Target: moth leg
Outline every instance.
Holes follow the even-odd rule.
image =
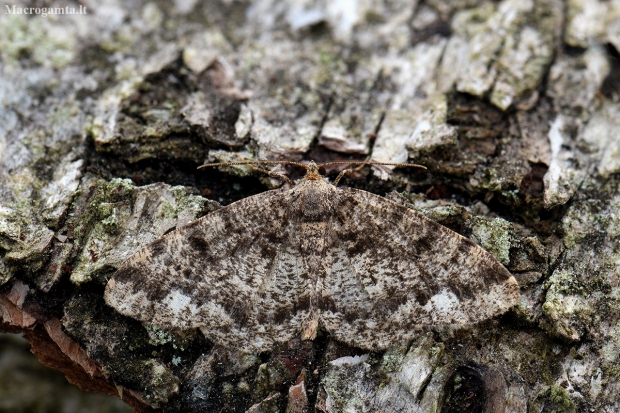
[[[346,175],[352,172],[361,170],[364,167],[369,164],[371,164],[370,160],[370,156],[366,156],[368,157],[356,167],[354,168],[349,168],[342,170],[334,181],[333,186],[337,186],[340,180]]]
[[[332,185],[337,186],[340,180],[346,175],[356,170],[357,169],[346,169],[342,170],[334,181]]]
[[[285,182],[291,186],[293,186],[293,184],[291,180],[286,176],[282,174],[280,174],[276,172],[270,171],[266,169],[260,168],[253,165],[250,165],[252,169],[266,174],[271,177],[272,177],[284,180]]]

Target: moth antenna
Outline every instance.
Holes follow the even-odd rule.
[[[204,164],[198,167],[197,169],[201,169],[209,167],[229,166],[244,165],[250,165],[254,164],[259,165],[279,165],[277,164],[286,165],[292,165],[304,168],[306,170],[308,170],[308,166],[304,164],[298,162],[288,161],[280,161],[258,160],[252,161],[241,161],[227,162],[223,162]]]
[[[317,165],[318,167],[322,167],[330,165],[355,165],[362,166],[371,165],[382,165],[400,167],[414,167],[423,169],[427,169],[425,166],[417,164],[401,163],[376,162],[373,161],[335,161],[331,162],[322,163]]]
[[[334,186],[337,186],[340,181],[345,175],[358,170],[362,168],[367,165],[383,165],[399,167],[414,167],[423,169],[427,169],[425,166],[417,164],[393,163],[362,161],[351,162],[345,161],[333,161],[335,162],[330,162],[319,164],[318,167],[323,167],[327,165],[359,165],[355,168],[348,168],[341,171],[333,183]]]
[[[307,165],[301,163],[290,161],[278,161],[258,160],[253,161],[246,161],[224,162],[205,164],[198,167],[197,169],[201,169],[209,167],[229,166],[242,165],[293,165],[304,168],[307,172],[309,168]],[[261,168],[255,167],[251,167],[255,170],[259,171],[268,175],[268,176],[284,180],[288,184],[291,186],[295,185],[293,183],[287,176],[280,174]]]
[[[271,177],[284,180],[285,182],[291,186],[294,186],[293,182],[285,175],[262,168],[250,165],[252,169],[263,173]]]

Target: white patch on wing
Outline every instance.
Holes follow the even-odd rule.
[[[445,289],[443,291],[431,297],[429,301],[425,304],[424,308],[431,314],[433,318],[449,318],[449,315],[456,315],[457,311],[460,306],[460,301],[454,293]]]
[[[187,310],[190,306],[191,298],[185,295],[179,290],[173,290],[164,298],[163,302],[167,304],[169,308],[173,311],[177,318],[182,312]]]

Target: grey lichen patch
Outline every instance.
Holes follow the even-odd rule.
[[[368,154],[371,137],[376,132],[385,110],[382,99],[386,94],[380,93],[380,89],[383,85],[377,74],[359,69],[353,78],[355,83],[351,84],[339,79],[336,84],[332,102],[319,138],[318,144],[330,150],[341,153],[354,154]]]
[[[620,322],[616,322],[609,332],[608,339],[601,350],[601,355],[605,364],[605,366],[611,376],[620,376],[620,361],[617,356],[620,349]]]
[[[419,119],[411,136],[405,146],[411,151],[410,157],[415,157],[421,152],[429,152],[441,146],[452,146],[457,144],[457,134],[456,129],[452,126],[447,124],[448,106],[446,97],[442,94],[435,94],[429,98],[424,111]]]
[[[578,294],[584,292],[580,290],[581,285],[576,281],[575,272],[565,272],[555,271],[549,282],[549,288],[542,308],[544,312],[550,319],[552,323],[549,327],[554,333],[568,340],[579,340],[585,332],[585,325],[591,323],[594,310],[589,305],[588,300]]]
[[[373,383],[369,387],[367,381],[372,382],[372,367],[368,362],[368,355],[363,356],[347,357],[340,358],[331,362],[322,382],[322,386],[325,393],[325,405],[330,406],[332,411],[368,411],[372,409],[371,405],[373,398],[369,398],[362,389],[370,387],[371,392],[375,393],[377,385]]]
[[[563,55],[556,60],[549,71],[549,86],[546,92],[554,101],[554,105],[568,116],[575,115],[583,121],[587,121],[591,112],[598,108],[598,102],[597,93],[611,68],[604,49],[599,46],[593,45],[582,54],[577,56]]]
[[[158,406],[167,402],[170,397],[179,392],[179,379],[172,373],[170,369],[157,360],[153,359],[141,363],[141,366],[137,367],[142,370],[144,379],[142,383],[144,384],[143,395],[149,405]]]
[[[66,211],[78,187],[82,173],[83,159],[73,160],[74,156],[70,153],[60,164],[54,173],[52,181],[42,188],[40,194],[45,200],[42,209],[43,218],[48,226],[54,228],[58,226],[60,219]]]
[[[232,47],[223,34],[219,29],[214,27],[214,28],[197,33],[192,36],[183,51],[182,57],[184,64],[196,73],[200,73],[212,64],[216,59],[232,52]]]
[[[72,283],[81,284],[94,278],[108,274],[116,268],[137,249],[157,239],[172,228],[183,226],[215,206],[205,199],[188,192],[187,188],[179,187],[172,187],[162,184],[158,184],[141,187],[136,187],[128,180],[115,179],[109,182],[100,181],[95,185],[94,194],[88,201],[88,207],[81,220],[92,222],[92,226],[77,226],[84,231],[82,242],[83,247],[71,275]]]
[[[419,400],[423,400],[423,394],[426,386],[444,354],[443,344],[435,342],[430,335],[426,335],[412,345],[405,355],[403,359],[398,361],[397,365],[390,368],[384,363],[382,363],[382,368],[391,373],[393,379],[406,389]],[[387,353],[383,358],[383,362],[387,361]]]
[[[377,60],[375,64],[379,66],[394,88],[386,113],[376,138],[371,160],[381,162],[405,162],[409,155],[408,145],[414,151],[419,151],[427,147],[441,145],[454,139],[454,130],[440,120],[446,117],[447,107],[445,97],[437,92],[437,83],[434,70],[439,63],[445,46],[445,39],[431,44],[421,44],[398,56],[391,55]],[[387,180],[387,172],[375,170],[375,174]]]
[[[474,217],[470,223],[473,239],[480,245],[495,256],[502,264],[507,265],[510,263],[510,249],[512,245],[513,236],[511,223],[501,218],[496,218],[492,220],[481,217]]]
[[[592,368],[588,371],[589,375],[585,375],[584,379],[589,379],[585,387],[588,391],[591,400],[613,400],[618,401],[618,395],[620,395],[620,361],[618,357],[620,349],[620,322],[616,321],[615,325],[611,328],[600,351],[600,358],[589,357],[585,362],[591,364]],[[615,305],[618,306],[620,300],[616,299]],[[596,360],[595,362],[589,361],[592,359]]]
[[[599,109],[593,113],[587,125],[585,126],[578,142],[579,148],[584,153],[590,154],[591,161],[596,167],[598,174],[603,178],[607,178],[612,174],[620,171],[620,111],[618,104],[605,101]]]
[[[328,370],[322,380],[323,400],[327,412],[355,411],[366,412],[379,411],[402,412],[436,412],[438,407],[433,400],[435,383],[427,387],[440,363],[443,353],[442,343],[437,343],[429,336],[424,336],[414,342],[409,349],[405,348],[394,349],[386,353],[379,359],[371,358],[367,355],[351,357],[343,357],[330,362]]]
[[[594,43],[603,44],[611,40],[615,40],[614,31],[611,26],[620,19],[620,7],[617,3],[598,0],[572,0],[567,2],[567,19],[564,40],[569,46],[585,48]]]
[[[256,27],[249,26],[251,34],[237,51],[235,59],[239,62],[236,76],[245,79],[245,86],[252,91],[252,96],[247,105],[254,118],[252,126],[252,139],[258,146],[260,158],[271,158],[284,156],[289,159],[308,151],[315,138],[319,136],[335,90],[342,90],[347,68],[340,49],[326,38],[306,39],[297,42],[289,38],[279,38],[275,40],[278,36],[263,28],[282,25],[286,31],[287,12],[295,13],[300,12],[299,7],[283,3],[277,11],[263,2],[253,6],[248,18]],[[263,18],[272,13],[283,18],[274,20]],[[259,27],[263,27],[257,32],[251,32]],[[279,79],[275,83],[269,79]]]
[[[599,133],[614,127],[615,122],[610,114],[616,112],[611,105],[607,105],[601,110],[596,94],[611,68],[603,49],[592,46],[580,57],[564,57],[557,60],[550,70],[548,95],[553,98],[559,113],[552,123],[548,134],[551,150],[551,158],[548,171],[544,178],[545,190],[544,198],[545,206],[549,208],[558,205],[565,204],[573,195],[586,176],[591,164],[599,164],[599,174],[606,175],[617,168],[613,146],[602,144],[608,137]],[[584,126],[589,120],[593,121],[592,125]],[[600,163],[604,158],[610,165]],[[592,112],[597,112],[591,120]],[[609,138],[613,139],[613,131]]]
[[[228,67],[223,61],[217,60],[199,73],[195,73],[182,64],[181,59],[177,59],[156,70],[128,88],[130,93],[121,89],[112,91],[102,98],[97,116],[93,120],[91,130],[98,151],[117,154],[132,163],[147,159],[168,159],[187,160],[197,163],[202,162],[208,146],[223,145],[231,147],[242,147],[248,134],[241,137],[236,135],[236,123],[241,111],[241,104],[248,96],[237,88]],[[154,107],[151,102],[158,102]]]
[[[220,163],[246,161],[254,160],[254,155],[247,151],[237,152],[231,153],[230,151],[222,150],[209,150],[208,157],[209,162],[216,162]],[[231,166],[221,167],[220,169],[232,175],[243,177],[251,176],[255,174],[255,169],[250,165],[235,165]]]
[[[24,14],[16,14],[6,13],[0,24],[0,53],[3,61],[15,66],[22,55],[29,55],[38,64],[49,67],[60,68],[70,63],[75,56],[77,41],[74,32],[75,26],[53,16],[44,17],[36,16],[31,18]]]
[[[149,344],[156,346],[165,344],[171,342],[173,338],[170,332],[162,329],[154,325],[145,324],[145,328],[148,334],[149,338]]]
[[[575,192],[577,188],[583,181],[592,167],[596,168],[599,175],[605,178],[620,168],[619,156],[616,143],[617,139],[616,133],[617,125],[615,105],[606,105],[593,114],[586,126],[582,128],[581,123],[560,116],[555,120],[549,133],[552,151],[552,158],[549,171],[545,177],[545,203],[549,206],[566,203]]]
[[[1,191],[3,198],[0,207],[0,247],[6,251],[4,258],[6,262],[5,268],[7,272],[16,265],[31,273],[39,269],[45,258],[45,253],[51,242],[54,232],[40,221],[39,215],[42,199],[37,195],[43,184],[29,168],[24,168],[23,170],[2,176],[3,187]]]
[[[616,179],[611,179],[604,185],[600,186],[591,181],[588,185],[593,190],[572,204],[562,220],[562,227],[566,249],[560,263],[546,283],[547,295],[543,309],[552,322],[547,328],[566,339],[575,340],[582,338],[585,334],[600,331],[601,326],[619,319],[620,315],[617,309],[618,296],[617,263],[620,258],[620,250],[618,241],[620,237],[618,183]],[[603,333],[601,339],[609,333]],[[597,337],[601,333],[594,333]]]
[[[522,21],[523,25],[515,32],[507,34],[501,51],[495,65],[497,75],[490,98],[491,102],[502,110],[508,109],[517,100],[527,100],[527,94],[537,95],[537,88],[552,61],[558,30],[562,22],[563,5],[559,0],[543,2],[535,2],[527,17]],[[527,108],[533,105],[529,102],[521,102]]]
[[[254,404],[248,409],[247,413],[280,413],[280,406],[283,402],[284,398],[281,393],[274,392],[267,397],[259,403]]]
[[[458,12],[452,20],[452,28],[455,33],[446,49],[446,55],[454,57],[444,60],[444,72],[448,72],[450,77],[456,84],[457,90],[477,96],[483,96],[492,87],[497,75],[498,69],[492,58],[500,52],[506,39],[514,35],[519,29],[529,14],[533,11],[534,5],[533,1],[505,1],[498,5],[488,2],[474,8]],[[459,71],[454,71],[451,65],[458,61],[463,70]],[[444,90],[449,89],[444,85]]]
[[[496,5],[490,2],[483,2],[477,6],[458,11],[454,16],[451,23],[454,34],[449,41],[442,61],[441,76],[439,81],[442,91],[449,91],[455,83],[458,91],[481,97],[490,91],[490,101],[504,111],[515,103],[530,107],[536,100],[536,89],[553,57],[557,33],[562,17],[562,4],[558,1],[540,3],[531,1],[505,1]],[[464,70],[453,70],[456,64]]]
[[[151,2],[132,8],[113,8],[106,12],[107,20],[97,19],[92,23],[98,46],[107,52],[132,56],[139,55],[140,60],[146,60],[146,55],[159,52],[164,48],[172,46],[161,37],[160,30],[165,27],[167,32],[172,32],[176,29],[174,19],[165,19],[172,12],[160,9],[160,5]],[[137,44],[141,45],[138,49]]]
[[[613,216],[608,215],[609,209],[605,215],[598,214],[604,208],[604,204],[598,199],[585,200],[579,202],[579,208],[571,207],[567,212],[562,222],[562,229],[564,233],[563,241],[566,248],[572,249],[583,242],[585,238],[592,235],[592,229],[596,230],[599,234],[607,228],[610,224],[614,224],[615,220]]]
[[[577,150],[570,150],[574,147],[575,137],[575,129],[580,127],[564,116],[560,115],[554,121],[549,132],[549,139],[551,146],[551,162],[549,166],[549,170],[544,178],[545,188],[544,201],[546,206],[549,208],[564,204],[570,199],[586,175],[585,168],[586,161],[585,156]]]
[[[253,92],[253,97],[247,104],[254,117],[252,129],[252,138],[258,146],[260,158],[273,158],[279,156],[294,157],[308,151],[312,142],[318,134],[328,107],[330,90],[329,79],[323,79],[319,85],[311,81],[319,72],[323,74],[328,73],[315,64],[307,65],[309,60],[315,59],[320,60],[313,52],[294,43],[281,42],[276,49],[271,46],[256,49],[261,55],[260,64],[247,68],[252,70],[246,73],[248,83]],[[285,77],[276,85],[268,81],[272,76]],[[313,71],[309,74],[303,67],[312,67]],[[257,78],[256,73],[261,73]]]
[[[238,139],[243,140],[247,139],[251,131],[254,122],[254,118],[253,114],[245,102],[240,105],[240,111],[237,120],[234,125],[235,133]]]
[[[603,382],[609,378],[617,375],[609,368],[611,364],[617,364],[616,359],[610,363],[608,358],[602,357],[599,351],[598,345],[590,342],[584,342],[577,346],[571,348],[569,354],[564,359],[562,368],[565,373],[566,380],[560,384],[566,389],[575,401],[587,401],[593,406],[603,391]],[[605,390],[609,391],[609,386]]]
[[[0,286],[4,284],[11,279],[12,275],[16,271],[16,267],[7,264],[5,259],[4,256],[0,256]]]

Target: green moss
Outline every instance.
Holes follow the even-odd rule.
[[[16,270],[17,269],[13,266],[7,264],[4,258],[3,253],[0,253],[0,286],[4,284],[11,279],[14,274]]]
[[[534,411],[544,413],[576,413],[576,407],[570,398],[569,394],[564,388],[556,386],[546,386],[538,393],[535,399],[532,403],[528,411]]]
[[[392,372],[398,370],[404,359],[407,352],[407,347],[398,347],[389,350],[385,353],[381,360],[380,366],[383,371],[388,372]]]
[[[157,346],[165,344],[171,342],[173,338],[171,334],[167,331],[163,330],[155,325],[149,324],[144,324],[144,325],[149,336],[149,344]]]
[[[261,364],[258,369],[255,382],[255,391],[259,396],[261,398],[267,397],[271,392],[278,389],[286,382],[291,382],[295,378],[288,370],[281,360],[275,359],[267,363]]]
[[[580,202],[578,208],[570,208],[562,221],[562,229],[564,233],[564,243],[567,249],[575,248],[587,235],[592,233],[593,225],[598,220],[599,206],[600,201],[596,200],[589,200],[591,201]]]
[[[117,231],[119,223],[118,217],[117,217],[115,208],[114,210],[113,208],[111,215],[110,213],[106,218],[101,221],[101,225],[105,231],[111,234],[115,233]]]
[[[57,110],[48,114],[48,118],[50,125],[57,125],[62,124],[68,121],[74,117],[79,113],[79,108],[75,106],[69,106],[67,107],[61,107]]]
[[[120,52],[121,53],[131,55],[135,50],[135,44],[140,38],[140,34],[139,30],[132,26],[128,25],[124,25],[112,34],[112,38],[110,40],[101,42],[99,46],[107,52],[112,53]],[[142,47],[146,50],[146,44]]]
[[[30,168],[24,168],[9,175],[8,179],[4,180],[5,186],[4,190],[9,196],[2,200],[2,208],[0,208],[0,246],[5,252],[4,280],[7,281],[12,268],[16,266],[30,273],[36,272],[48,258],[46,251],[54,232],[41,222],[42,218],[40,212],[41,204],[46,200],[37,195],[45,184]]]
[[[11,64],[15,64],[25,55],[29,55],[35,62],[44,66],[59,68],[67,65],[72,61],[75,53],[76,39],[71,33],[73,27],[65,27],[61,21],[54,22],[50,19],[42,18],[38,16],[30,18],[26,15],[14,14],[8,14],[0,22],[0,53],[2,60]]]
[[[607,336],[605,343],[601,349],[600,353],[603,359],[602,367],[604,370],[604,376],[612,378],[620,379],[620,360],[617,355],[620,354],[620,322],[618,322],[611,330]]]
[[[206,210],[210,211],[212,206],[207,199],[189,193],[186,187],[177,186],[169,189],[175,198],[174,204],[168,203],[163,204],[161,210],[162,217],[175,218],[183,211],[191,211],[194,216],[201,216]]]
[[[579,277],[575,272],[568,269],[561,269],[554,272],[552,276],[546,284],[546,288],[553,294],[577,294],[582,295],[585,291],[585,287],[583,283],[579,281]]]
[[[491,220],[481,217],[474,217],[471,222],[471,229],[472,233],[480,245],[496,257],[502,264],[507,265],[510,263],[510,252],[512,237],[512,225],[504,219],[498,218]]]
[[[372,9],[366,11],[364,18],[365,22],[369,24],[380,24],[385,22],[385,18],[382,13],[376,10]]]
[[[85,210],[79,216],[79,221],[74,226],[74,233],[81,253],[71,275],[71,281],[77,285],[95,279],[105,284],[107,278],[135,249],[162,236],[176,225],[183,224],[195,219],[213,208],[212,202],[193,194],[183,187],[171,187],[161,184],[137,187],[128,179],[114,179],[109,182],[98,180],[86,185],[92,185],[89,191],[94,194],[87,200],[79,201],[87,203]]]
[[[232,153],[224,150],[209,150],[209,157],[216,162],[234,162],[250,160],[255,160],[254,156],[249,152]],[[237,165],[235,166],[220,167],[222,171],[232,175],[242,177],[251,176],[256,173],[254,168],[249,165]]]
[[[389,384],[391,377],[379,370],[378,375],[373,366],[367,361],[360,361],[350,364],[346,363],[336,366],[330,365],[328,371],[325,375],[322,382],[323,387],[333,403],[334,411],[342,411],[369,412],[369,400],[367,400],[368,391],[372,391],[369,387],[370,382],[380,388]]]
[[[122,376],[127,386],[141,391],[147,403],[154,407],[158,407],[166,403],[173,394],[178,393],[180,380],[172,373],[172,371],[156,359],[151,359],[147,360],[131,361],[124,360],[121,366],[117,365],[111,366],[104,366],[103,372],[116,377]]]

